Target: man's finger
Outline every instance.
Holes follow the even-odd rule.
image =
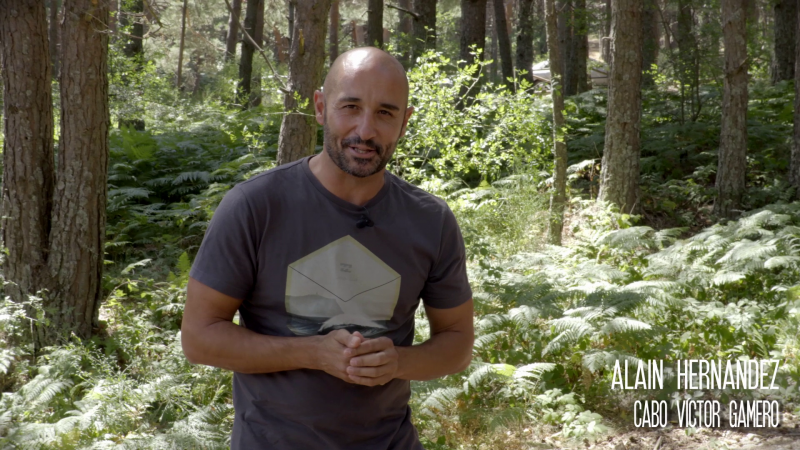
[[[368,339],[363,341],[359,347],[352,347],[348,350],[345,351],[345,355],[353,357],[361,355],[383,351],[394,346],[393,342],[391,339],[384,337],[374,339]]]
[[[349,364],[350,366],[359,367],[371,367],[380,366],[385,364],[389,362],[389,355],[383,351],[372,353],[353,358],[350,359]]]
[[[386,376],[376,378],[370,377],[363,377],[355,375],[350,375],[350,379],[352,383],[367,386],[374,386],[383,385],[392,380],[390,376]]]

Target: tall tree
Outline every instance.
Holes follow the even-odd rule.
[[[560,0],[555,4],[558,11],[558,19],[557,23],[558,27],[559,49],[561,56],[563,78],[563,94],[566,96],[574,95],[577,91],[576,64],[577,60],[573,38],[573,0]]]
[[[340,15],[339,6],[339,0],[332,0],[331,4],[330,13],[329,36],[329,64],[332,65],[339,55],[339,49],[338,45],[339,37]]]
[[[51,83],[51,69],[47,36],[48,32],[44,4],[39,0],[19,0],[12,4],[6,3],[0,10],[0,60],[3,76],[3,124],[4,128],[2,202],[2,238],[7,251],[2,270],[6,280],[5,291],[15,302],[21,303],[27,294],[36,294],[37,290],[47,286],[41,282],[49,277],[47,258],[55,174],[53,147],[53,125]]]
[[[60,8],[61,2],[60,0],[50,0],[49,5],[49,51],[52,62],[52,73],[54,79],[58,79],[59,73],[59,67],[58,48],[59,44],[58,21],[58,13]]]
[[[123,53],[129,61],[133,72],[141,72],[144,68],[144,52],[143,48],[144,32],[144,4],[143,0],[122,0],[120,7],[120,25],[124,28],[128,29],[128,39],[123,49]],[[137,108],[134,106],[130,112],[119,120],[119,127],[129,127],[140,131],[145,129],[145,122],[143,118],[144,112],[141,108]],[[129,77],[125,76],[122,81],[133,89],[131,85]]]
[[[188,7],[187,0],[183,0],[182,12],[181,19],[181,28],[179,48],[178,61],[177,73],[176,80],[176,86],[178,89],[182,89],[182,73],[183,59],[185,44],[186,22],[188,11]]]
[[[602,164],[599,199],[617,205],[622,212],[629,213],[638,207],[639,191],[639,181],[641,97],[642,34],[641,36],[642,5],[640,0],[612,0],[612,15],[611,44],[612,63],[609,80],[607,115],[605,133],[605,141]]]
[[[523,69],[526,73],[520,77],[528,80],[528,82],[533,83],[532,68],[534,57],[534,48],[533,44],[534,34],[534,0],[519,0],[519,18],[516,51],[516,67],[518,75]]]
[[[513,91],[514,83],[508,79],[513,79],[513,63],[511,55],[511,48],[509,36],[509,29],[506,16],[505,6],[503,0],[492,0],[494,11],[494,21],[499,49],[499,55],[501,71],[503,82]]]
[[[675,36],[678,47],[678,56],[677,67],[681,98],[681,123],[686,119],[686,106],[688,106],[693,121],[699,113],[699,50],[696,37],[694,33],[694,17],[693,0],[677,0],[677,31]]]
[[[257,104],[260,99],[260,89],[254,89],[254,77],[253,61],[256,48],[262,46],[263,36],[264,0],[248,0],[245,13],[244,30],[250,38],[246,36],[243,40],[240,60],[239,73],[239,82],[237,88],[237,97],[243,109],[247,109]]]
[[[382,48],[384,44],[383,33],[383,0],[368,0],[368,10],[367,33],[367,45]]]
[[[411,60],[411,46],[408,40],[412,34],[413,22],[411,0],[398,0],[398,24],[397,29],[403,40],[402,50],[398,56],[398,59],[405,68],[409,68]]]
[[[798,0],[777,0],[774,5],[774,57],[771,69],[771,80],[773,84],[781,81],[794,79],[794,75],[796,55],[795,51],[798,22]]]
[[[611,65],[611,0],[605,0],[604,10],[604,28],[605,34],[601,41],[601,57],[607,64]]]
[[[308,105],[299,112],[303,114],[292,113],[286,114],[283,119],[279,136],[278,151],[278,164],[286,164],[314,153],[317,135],[317,124],[314,118],[312,100],[314,91],[321,85],[325,58],[324,51],[325,33],[331,0],[297,0],[295,17],[289,63],[289,92],[284,97],[284,107],[286,111],[294,111],[298,109],[295,93],[302,99],[308,100]]]
[[[412,0],[412,9],[415,14],[412,26],[412,60],[415,60],[427,50],[432,50],[436,48],[436,28],[437,0]]]
[[[789,179],[792,185],[795,189],[795,198],[800,198],[800,66],[800,45],[796,45],[795,53],[794,92],[795,90],[794,107],[794,117],[793,142],[791,150]],[[800,8],[798,8],[797,15],[797,24],[798,26],[797,35],[800,39]]]
[[[229,11],[229,15],[228,28],[226,38],[225,62],[231,62],[235,59],[236,51],[236,46],[239,40],[239,23],[241,14],[242,0],[232,0],[232,11]]]
[[[463,61],[467,66],[484,59],[486,28],[486,4],[487,0],[461,0],[461,30],[459,60]],[[463,88],[460,94],[462,98],[472,96],[478,89],[479,84],[477,80],[472,89]],[[472,52],[477,52],[479,58],[476,62],[476,56]],[[475,77],[479,77],[479,72],[475,72]],[[461,106],[466,102],[461,102]]]
[[[716,178],[717,197],[714,206],[714,213],[721,217],[732,217],[740,206],[745,187],[746,173],[747,130],[746,123],[748,95],[747,79],[748,75],[746,29],[746,0],[722,0],[722,16],[724,51],[724,71],[722,116],[718,168]]]
[[[642,61],[643,78],[642,82],[644,86],[652,86],[654,83],[654,78],[651,72],[652,65],[657,62],[659,46],[659,31],[658,8],[657,0],[643,0],[642,30],[643,38]]]
[[[588,69],[587,65],[589,56],[588,51],[588,32],[589,18],[586,6],[586,0],[574,0],[573,13],[573,33],[572,44],[574,48],[574,53],[575,87],[576,93],[584,92],[589,90],[589,82]]]
[[[552,245],[560,245],[562,236],[564,207],[566,202],[566,176],[567,154],[566,144],[564,140],[564,127],[565,123],[563,114],[564,108],[563,87],[562,83],[563,77],[561,70],[562,65],[560,59],[557,13],[555,7],[555,0],[545,0],[545,7],[547,40],[549,52],[549,63],[551,70],[551,91],[553,104],[554,134],[554,146],[553,150],[555,164],[554,169],[553,186],[550,201],[548,240]]]

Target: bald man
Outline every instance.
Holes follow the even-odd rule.
[[[464,370],[470,362],[473,339],[472,296],[466,274],[463,241],[453,214],[441,200],[393,176],[385,169],[414,109],[408,106],[408,81],[398,60],[381,50],[367,47],[344,52],[333,64],[321,92],[314,93],[316,120],[324,127],[323,153],[264,172],[232,188],[217,208],[191,270],[181,336],[184,353],[191,362],[234,370],[233,393],[235,412],[231,449],[330,450],[422,449],[408,406],[411,380],[428,380]],[[422,299],[432,337],[414,346],[414,315]],[[240,324],[231,322],[238,309]]]

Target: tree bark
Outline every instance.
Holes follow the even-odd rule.
[[[519,16],[516,52],[516,69],[518,77],[526,79],[529,83],[533,84],[532,68],[534,57],[534,46],[533,48],[534,31],[533,27],[534,21],[533,17],[534,13],[534,0],[519,0]],[[523,75],[519,74],[524,70],[526,73]]]
[[[48,263],[53,284],[45,300],[45,309],[51,308],[50,325],[38,328],[39,338],[46,343],[52,343],[73,333],[81,339],[88,339],[97,323],[99,307],[102,299],[102,281],[106,211],[109,142],[108,138],[109,122],[107,66],[108,39],[107,28],[109,13],[106,2],[91,0],[65,0],[62,27],[62,74],[60,87],[61,103],[61,134],[58,153],[57,180],[54,196],[52,222]]]
[[[498,38],[495,24],[493,6],[493,0],[487,0],[486,5],[487,9],[486,14],[486,23],[487,49],[488,57],[484,58],[491,62],[487,63],[486,70],[487,79],[491,80],[493,83],[497,83],[500,78],[498,74],[499,60]],[[491,41],[487,41],[489,37],[491,37]]]
[[[642,38],[641,34],[642,6],[640,0],[612,0],[612,20],[611,41],[612,63],[609,82],[605,142],[602,165],[599,199],[617,205],[622,213],[630,213],[639,207],[639,181],[641,98],[641,90]]]
[[[798,21],[798,4],[797,0],[778,0],[774,5],[774,58],[771,69],[771,80],[773,84],[781,81],[794,79],[795,61],[795,52]]]
[[[564,210],[566,202],[566,175],[567,153],[564,132],[565,121],[563,114],[564,108],[563,81],[561,54],[559,46],[558,17],[554,0],[545,0],[546,29],[549,54],[549,64],[551,68],[551,92],[553,104],[554,171],[553,186],[551,190],[548,235],[548,243],[555,245],[560,245],[562,236]]]
[[[718,167],[716,179],[717,197],[714,206],[714,213],[720,217],[734,217],[740,207],[745,187],[746,171],[747,130],[746,123],[748,95],[747,78],[746,4],[744,0],[722,0],[722,16],[724,51],[724,72],[722,118]]]
[[[131,62],[135,71],[140,72],[144,69],[144,59],[143,46],[144,26],[143,21],[144,5],[143,0],[129,0],[123,2],[120,9],[120,24],[124,27],[130,26],[128,39],[123,49],[123,53]],[[119,121],[120,128],[127,127],[141,131],[145,129],[145,122],[143,118],[144,111],[135,108],[134,113],[126,117],[121,117]],[[129,85],[129,77],[123,75],[123,82]],[[131,17],[136,19],[131,23]]]
[[[800,66],[800,45],[796,45],[795,50],[794,93],[795,91],[794,103],[793,144],[791,149],[790,162],[790,170],[789,177],[791,185],[795,187],[795,198],[800,199]],[[800,37],[800,8],[798,8],[797,15],[797,36]]]
[[[574,0],[573,17],[573,36],[575,76],[576,93],[586,92],[590,89],[587,63],[589,58],[588,51],[588,12],[586,8],[586,0]]]
[[[339,0],[332,0],[331,5],[330,13],[329,36],[329,64],[332,65],[339,55],[339,49],[338,45],[339,37],[340,17],[339,4]]]
[[[178,62],[176,82],[176,87],[182,91],[182,69],[184,49],[185,39],[186,22],[186,18],[188,10],[187,4],[187,0],[183,0],[182,12],[181,25],[181,29],[179,49]]]
[[[494,8],[494,13],[496,33],[498,41],[500,65],[503,83],[511,90],[514,91],[514,84],[512,80],[514,76],[513,71],[513,63],[511,55],[511,48],[509,36],[509,29],[506,16],[505,6],[503,0],[492,0]]]
[[[461,30],[459,59],[466,66],[485,60],[486,11],[486,4],[487,0],[461,0]],[[462,98],[474,96],[480,89],[480,69],[473,74],[476,80],[472,88],[464,87],[461,89],[460,96]],[[461,106],[469,102],[461,102]],[[477,61],[475,53],[479,55]]]
[[[642,80],[643,86],[654,86],[654,78],[651,72],[653,66],[657,61],[659,47],[658,14],[658,5],[655,0],[643,0],[642,25],[643,42],[642,57],[642,65],[643,75]]]
[[[242,47],[239,71],[239,83],[237,87],[237,98],[243,109],[248,109],[257,103],[256,99],[260,99],[260,89],[254,89],[253,80],[255,74],[253,72],[253,61],[256,47],[250,39],[245,38],[242,43]],[[244,25],[245,30],[252,38],[259,47],[262,45],[263,37],[263,22],[264,0],[251,0],[247,2]]]
[[[561,54],[563,81],[563,95],[570,96],[577,93],[577,80],[576,76],[577,70],[576,66],[577,58],[574,39],[573,4],[573,0],[560,0],[556,5],[558,12],[558,27],[559,47]]]
[[[227,32],[226,41],[225,62],[231,62],[235,60],[236,50],[236,46],[239,40],[239,22],[241,14],[242,0],[232,0],[231,5],[233,12],[229,12],[228,30]]]
[[[605,35],[601,42],[601,58],[610,66],[612,62],[611,59],[611,42],[610,38],[611,34],[611,0],[605,0],[605,5],[604,9],[605,17],[604,23]]]
[[[61,4],[61,0],[50,0],[49,21],[49,51],[52,64],[52,73],[53,79],[57,80],[59,76],[59,60],[58,53],[59,44],[58,21],[58,14]]]
[[[413,11],[419,16],[414,18],[412,25],[412,63],[426,51],[436,49],[436,28],[437,0],[412,0]]]
[[[367,45],[371,46],[375,46],[382,49],[384,44],[383,33],[383,0],[368,0],[368,10],[367,33]]]
[[[313,154],[316,145],[317,127],[313,112],[313,93],[322,83],[322,76],[324,64],[324,49],[325,33],[331,0],[297,0],[296,5],[297,10],[289,62],[289,93],[284,96],[284,110],[290,112],[299,108],[293,93],[298,93],[301,99],[308,100],[307,106],[300,111],[304,114],[290,113],[285,115],[281,125],[278,147],[278,164],[285,164]]]
[[[48,286],[47,253],[55,174],[53,144],[53,125],[51,83],[51,67],[49,54],[47,22],[44,4],[39,0],[19,0],[5,3],[0,12],[0,60],[3,76],[3,123],[4,129],[2,203],[2,237],[7,253],[2,269],[6,281],[5,294],[19,304],[30,294],[36,294],[39,289]]]
[[[397,29],[401,37],[402,44],[397,58],[406,69],[410,68],[411,56],[411,43],[409,40],[412,35],[413,23],[413,16],[406,12],[398,10],[398,15],[399,17]],[[412,10],[411,0],[398,0],[398,6],[405,10]]]

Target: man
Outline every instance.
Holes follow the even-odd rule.
[[[470,364],[473,339],[472,296],[466,276],[463,242],[454,217],[444,202],[384,171],[414,109],[408,106],[408,81],[398,60],[381,50],[367,47],[344,52],[333,64],[321,92],[314,93],[316,119],[324,128],[323,153],[270,170],[234,187],[217,208],[191,271],[182,328],[182,346],[189,361],[234,370],[233,392],[235,411],[232,449],[318,449],[422,449],[410,417],[410,380],[427,380],[463,370]],[[422,297],[432,333],[429,340],[413,347],[414,313]],[[231,323],[239,309],[242,327]]]

